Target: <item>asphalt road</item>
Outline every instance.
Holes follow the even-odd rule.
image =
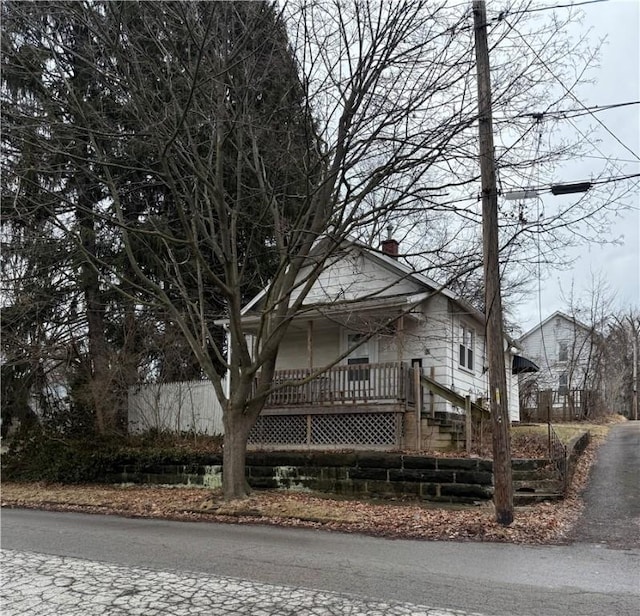
[[[600,451],[585,498],[586,510],[569,545],[536,547],[473,543],[402,541],[299,529],[172,522],[104,516],[17,510],[2,510],[3,585],[3,614],[71,615],[116,614],[208,614],[361,614],[450,616],[452,610],[485,615],[521,615],[636,616],[640,611],[640,484],[640,422],[617,425]],[[238,611],[227,608],[232,598]],[[302,604],[311,606],[306,612],[299,609]],[[93,603],[83,603],[82,597],[89,597]],[[176,597],[183,597],[178,609]]]
[[[170,571],[197,572],[259,582],[345,593],[369,599],[404,602],[497,615],[637,615],[640,596],[638,573],[640,566],[640,550],[615,550],[588,544],[540,547],[472,543],[397,541],[327,532],[254,526],[241,526],[171,522],[101,516],[21,510],[2,510],[2,549],[77,557],[100,562]]]

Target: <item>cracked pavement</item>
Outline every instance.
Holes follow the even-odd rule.
[[[187,616],[202,614],[210,616],[274,616],[278,615],[341,616],[483,616],[464,611],[441,609],[407,603],[370,601],[357,596],[278,585],[266,584],[204,574],[141,568],[21,551],[1,550],[2,578],[0,597],[3,616],[81,616],[116,616],[125,615],[158,616],[164,615]]]

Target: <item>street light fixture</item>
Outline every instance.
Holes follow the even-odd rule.
[[[522,200],[527,199],[536,198],[540,196],[539,191],[535,189],[522,189],[524,190],[509,191],[502,194],[502,197],[507,200]]]

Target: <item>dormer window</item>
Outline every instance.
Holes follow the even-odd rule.
[[[474,367],[474,351],[475,331],[463,323],[460,328],[459,357],[459,366],[468,370],[472,371]]]

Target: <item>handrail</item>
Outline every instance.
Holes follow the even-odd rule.
[[[422,373],[421,381],[430,391],[450,402],[454,405],[464,409],[467,403],[466,397],[445,386]],[[488,414],[489,410],[471,401],[471,410],[483,414]]]
[[[563,491],[566,490],[567,484],[567,449],[559,436],[549,421],[548,426],[548,435],[549,457],[552,462],[556,467],[560,475],[563,486]]]

